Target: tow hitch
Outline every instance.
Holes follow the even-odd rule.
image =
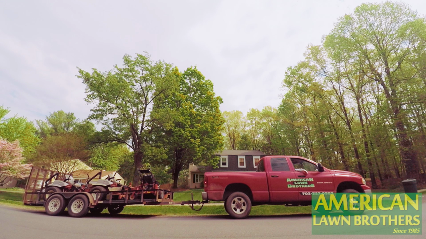
[[[192,210],[196,211],[200,211],[203,207],[204,206],[204,202],[205,201],[201,202],[198,200],[193,200],[193,193],[191,193],[191,200],[189,201],[182,201],[181,204],[182,205],[188,204]],[[194,208],[194,205],[198,205],[201,204],[201,207],[197,208]]]

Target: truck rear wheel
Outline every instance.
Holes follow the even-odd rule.
[[[80,194],[73,197],[70,201],[68,205],[68,214],[73,217],[80,217],[84,216],[88,213],[89,209],[89,202],[88,198],[84,195],[82,195]]]
[[[65,201],[65,199],[60,195],[52,195],[52,196],[48,198],[48,199],[45,203],[45,210],[48,215],[50,215],[54,216],[58,215],[64,211],[66,206]]]
[[[241,192],[234,192],[226,199],[225,204],[225,209],[232,218],[240,219],[248,217],[249,213],[250,213],[252,204],[250,199],[245,193]]]

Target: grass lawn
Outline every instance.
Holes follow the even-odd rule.
[[[191,192],[193,195],[193,200],[197,200],[202,201],[201,193],[205,190],[202,189],[192,189],[188,190],[179,192],[175,192],[173,195],[173,200],[177,202],[183,201],[187,201],[191,200]]]
[[[20,188],[9,188],[7,189],[0,189],[0,203],[10,204],[17,205],[23,205],[23,196],[24,190]]]

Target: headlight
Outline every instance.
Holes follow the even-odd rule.
[[[366,181],[363,177],[362,179],[362,183],[365,185],[366,185]]]

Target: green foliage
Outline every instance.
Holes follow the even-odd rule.
[[[63,133],[56,135],[49,135],[45,138],[43,140],[40,145],[37,146],[36,155],[31,162],[36,165],[54,169],[58,171],[60,166],[61,171],[68,172],[73,171],[76,164],[74,163],[57,165],[64,162],[76,159],[80,159],[84,162],[89,158],[90,154],[88,149],[88,145],[86,139],[82,136],[78,134],[74,133]]]
[[[262,126],[263,130],[270,128],[273,133],[271,138],[281,142],[281,151],[287,154],[295,154],[309,157],[332,168],[356,171],[370,178],[374,187],[390,178],[400,178],[405,169],[405,177],[418,177],[418,173],[426,173],[426,151],[420,146],[426,143],[425,125],[426,105],[424,90],[426,77],[424,55],[426,48],[425,39],[426,21],[403,4],[388,2],[381,4],[363,4],[357,8],[353,14],[347,15],[339,19],[331,33],[326,36],[321,46],[309,46],[305,55],[305,59],[294,66],[287,68],[283,84],[287,91],[279,108],[276,123]],[[275,153],[274,143],[268,145]]]
[[[168,82],[172,87],[161,97],[154,102],[153,114],[156,119],[154,127],[155,137],[154,141],[162,145],[166,149],[167,159],[159,161],[171,168],[173,172],[174,187],[177,187],[177,183],[179,172],[183,169],[188,167],[189,163],[197,164],[208,161],[213,162],[217,162],[213,155],[223,147],[223,137],[221,134],[224,121],[219,108],[222,99],[214,94],[212,81],[208,80],[194,67],[187,69],[184,73],[180,73],[176,67],[173,71],[175,82]]]
[[[6,118],[6,116],[10,111],[1,106],[0,107],[0,138],[6,139],[7,141],[12,142],[18,140],[20,145],[23,149],[23,156],[30,159],[34,155],[36,146],[40,143],[40,139],[35,135],[36,129],[33,124],[23,117],[19,117],[15,116],[14,117]]]
[[[67,133],[75,133],[80,135],[84,137],[88,140],[93,137],[96,130],[94,124],[87,120],[79,121],[74,115],[74,113],[66,113],[61,110],[52,113],[46,117],[46,120],[36,120],[37,128],[37,133],[41,138],[45,138],[51,135],[57,135]]]
[[[91,155],[88,161],[88,165],[94,169],[104,170],[111,171],[116,171],[119,169],[120,165],[132,158],[132,154],[126,146],[122,144],[112,143],[105,143],[101,144],[96,144],[91,150]]]
[[[170,87],[168,83],[173,81],[173,74],[171,74],[171,65],[160,61],[155,63],[151,61],[148,54],[143,55],[138,54],[133,58],[126,54],[123,58],[124,63],[122,68],[116,65],[111,71],[104,72],[94,69],[90,73],[80,69],[78,77],[81,78],[86,86],[86,101],[95,104],[89,119],[96,120],[104,126],[102,138],[109,142],[117,142],[128,145],[133,151],[134,155],[134,177],[138,174],[137,169],[141,167],[145,152],[143,150],[144,145],[150,145],[148,140],[151,133],[150,124],[156,119],[151,117],[150,112],[153,102],[158,96],[160,96]]]
[[[236,150],[241,139],[241,136],[245,127],[243,117],[243,113],[240,111],[229,111],[231,112],[224,111],[222,114],[225,120],[224,124],[225,144],[225,148],[228,149],[232,150]]]

